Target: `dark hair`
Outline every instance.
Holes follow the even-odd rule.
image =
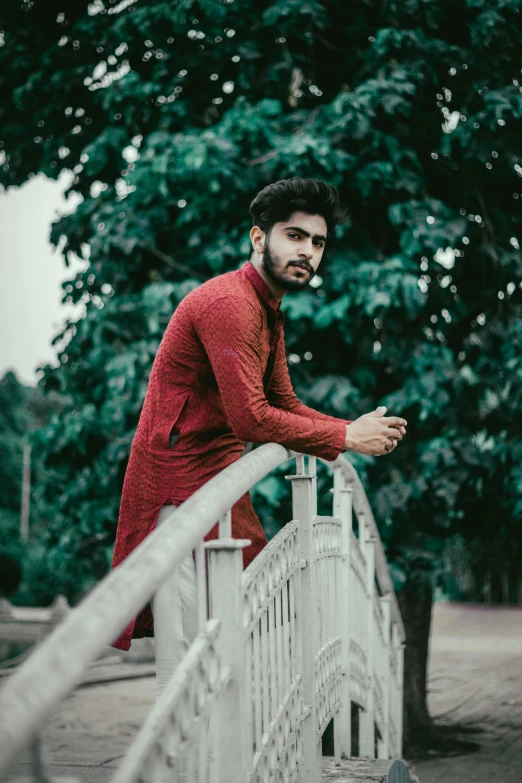
[[[267,186],[261,190],[250,204],[250,211],[253,220],[253,224],[259,226],[267,235],[275,223],[287,221],[297,211],[302,211],[312,215],[319,214],[325,219],[329,234],[336,225],[346,222],[348,216],[346,207],[342,204],[337,189],[319,180],[294,177],[278,181]]]

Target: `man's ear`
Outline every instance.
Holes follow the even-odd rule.
[[[253,251],[257,253],[261,253],[264,247],[265,243],[266,236],[261,230],[258,226],[253,226],[250,232],[250,238],[252,243]],[[262,234],[262,236],[259,235]]]

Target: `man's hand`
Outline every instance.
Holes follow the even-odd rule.
[[[379,456],[390,453],[406,433],[407,422],[399,417],[385,417],[386,407],[380,406],[375,411],[363,415],[347,426],[344,450],[349,450],[368,455]]]

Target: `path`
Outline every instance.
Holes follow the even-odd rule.
[[[522,773],[522,609],[441,603],[436,605],[431,640],[429,670],[429,702],[431,714],[441,722],[463,724],[475,732],[458,735],[462,739],[478,743],[481,749],[475,753],[442,759],[436,756],[428,760],[415,762],[415,767],[421,783],[521,783]]]
[[[435,607],[430,659],[430,704],[432,713],[483,731],[465,737],[481,743],[480,752],[449,758],[435,757],[414,762],[421,783],[520,783],[522,777],[522,610],[440,603]],[[151,676],[82,687],[72,695],[49,725],[44,735],[54,775],[76,777],[86,783],[107,783],[147,714],[155,699],[155,680]],[[20,763],[9,783],[24,783],[28,781],[28,765],[26,760]],[[139,674],[139,666],[134,663],[133,674]],[[124,672],[128,663],[119,665]],[[143,664],[143,672],[147,672],[147,664]]]

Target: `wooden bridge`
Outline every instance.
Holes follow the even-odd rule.
[[[41,753],[40,734],[54,713],[85,676],[86,671],[146,603],[161,590],[171,571],[195,550],[197,583],[198,635],[149,714],[113,778],[112,783],[154,783],[161,781],[210,781],[214,783],[318,783],[322,779],[330,781],[369,780],[410,781],[410,777],[402,761],[402,696],[404,631],[380,538],[363,487],[353,467],[343,456],[328,465],[333,473],[333,510],[330,516],[317,515],[316,458],[295,454],[278,445],[269,443],[246,455],[202,487],[142,543],[121,566],[110,573],[7,680],[0,692],[0,776],[7,775],[28,747],[32,749],[34,781],[50,781]],[[291,458],[297,466],[292,480],[293,512],[291,519],[246,570],[242,571],[242,548],[248,543],[231,538],[231,506],[257,482]],[[321,759],[321,740],[327,727],[333,720],[335,757],[328,761]],[[204,536],[219,520],[219,539],[205,544]],[[169,617],[155,616],[158,633]]]

